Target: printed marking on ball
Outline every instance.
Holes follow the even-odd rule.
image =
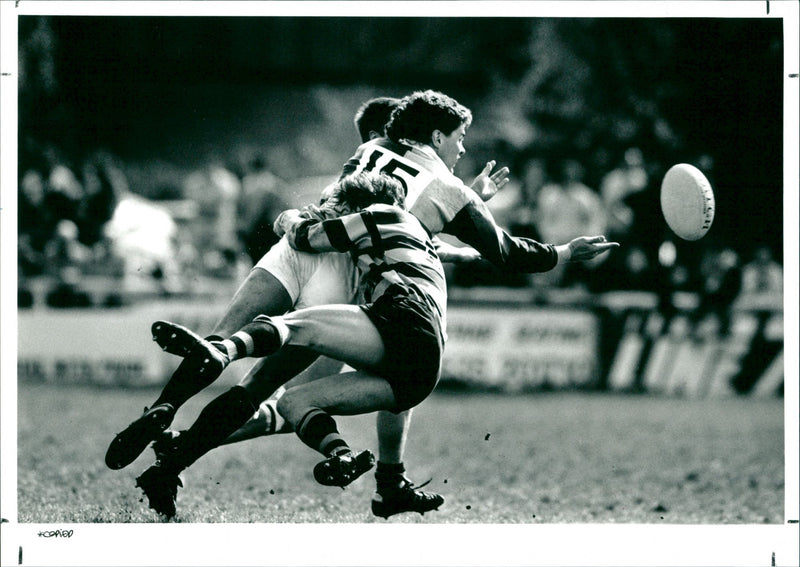
[[[704,174],[697,168],[689,164],[682,163],[673,166],[667,171],[662,182],[660,198],[662,211],[666,222],[670,229],[680,238],[691,241],[700,239],[707,233],[713,222],[715,214],[715,205],[714,194],[710,184]]]

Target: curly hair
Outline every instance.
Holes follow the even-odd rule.
[[[383,133],[392,112],[396,107],[401,99],[390,97],[377,97],[367,101],[360,106],[355,115],[354,119],[354,123],[362,141],[365,142],[369,140],[371,131]]]
[[[405,191],[402,185],[397,179],[381,173],[364,171],[359,173],[346,176],[337,183],[328,202],[347,211],[357,212],[373,204],[379,203],[403,207]]]
[[[469,126],[472,120],[472,115],[470,110],[447,95],[433,90],[415,92],[403,98],[392,113],[390,120],[386,127],[387,136],[393,141],[400,142],[405,139],[421,143],[429,143],[434,130],[439,130],[447,136],[463,124]]]

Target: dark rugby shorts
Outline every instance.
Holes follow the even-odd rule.
[[[431,312],[431,308],[421,301],[406,295],[393,295],[387,292],[372,303],[360,306],[376,327],[384,342],[385,354],[383,361],[373,370],[389,382],[397,402],[396,412],[407,410],[419,404],[433,391],[440,377],[442,356],[444,345],[440,322]]]

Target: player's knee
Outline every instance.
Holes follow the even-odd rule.
[[[277,400],[276,407],[277,412],[287,421],[293,424],[297,418],[301,417],[304,413],[304,408],[307,404],[303,401],[301,396],[293,389],[289,389]]]

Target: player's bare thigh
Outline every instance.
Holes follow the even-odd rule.
[[[283,323],[289,328],[288,344],[310,348],[323,355],[340,360],[356,368],[369,368],[377,366],[384,359],[385,349],[383,339],[378,330],[363,310],[359,306],[342,304],[312,307],[291,312],[282,318]]]
[[[393,390],[386,380],[368,372],[354,371],[318,379],[312,384],[307,384],[289,388],[278,401],[277,408],[283,417],[291,423],[297,423],[310,408],[319,408],[335,415],[355,415],[393,408],[396,402]]]
[[[292,309],[335,303],[349,303],[354,300],[358,285],[357,272],[348,256],[340,254],[308,254],[291,249],[285,237],[269,250],[259,261],[239,288],[223,316],[213,329],[213,334],[225,337],[230,336],[259,314],[274,315],[282,314]]]

